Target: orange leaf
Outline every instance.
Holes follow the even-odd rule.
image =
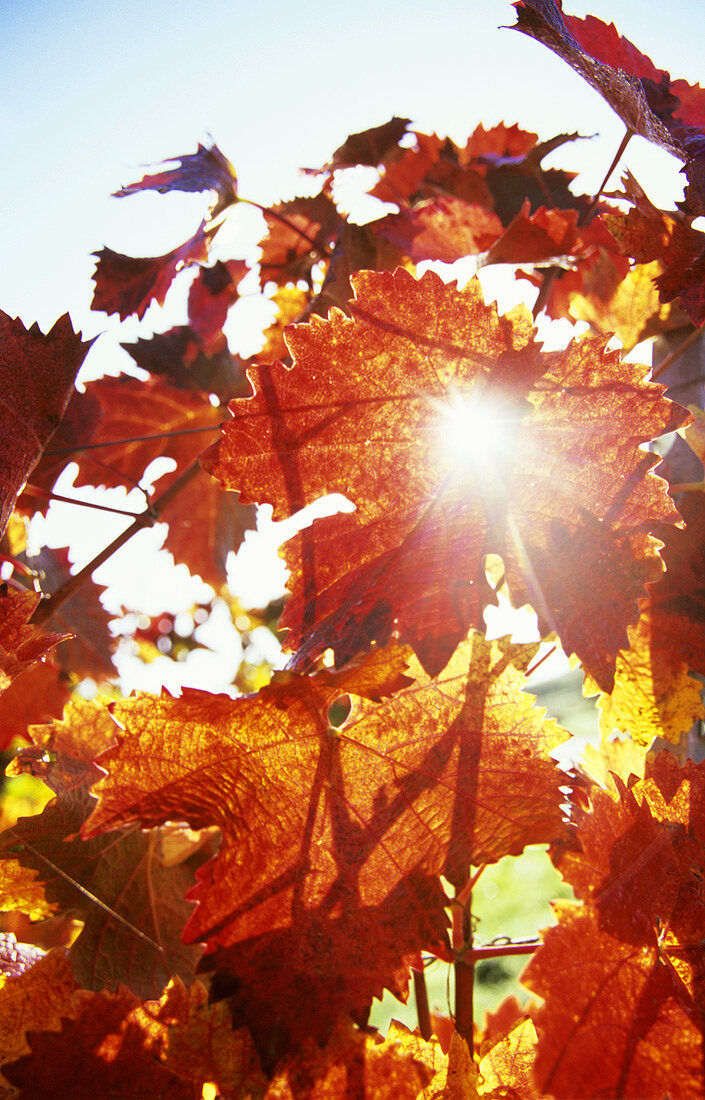
[[[622,1100],[661,1100],[666,1095],[695,1100],[703,1094],[702,1025],[700,1012],[695,1012],[672,969],[660,960],[657,942],[632,944],[615,938],[602,930],[594,913],[566,903],[554,904],[560,924],[544,933],[544,946],[537,952],[522,975],[522,982],[546,1001],[534,1016],[539,1043],[534,1072],[538,1090],[551,1096],[592,1099],[598,1095],[618,1097]]]
[[[347,722],[336,731],[327,727],[327,709],[342,689],[350,692],[353,673],[303,678],[290,674],[250,698],[235,699],[187,690],[180,698],[140,696],[114,705],[113,714],[124,731],[99,762],[110,774],[95,788],[100,800],[84,834],[88,836],[134,820],[148,827],[173,818],[176,811],[195,828],[218,824],[224,837],[218,856],[202,869],[191,898],[200,902],[183,935],[187,941],[207,940],[207,963],[238,974],[238,1010],[261,1044],[262,1034],[294,1039],[308,1033],[321,1037],[338,1011],[361,1013],[385,986],[403,999],[408,983],[407,958],[423,946],[447,956],[445,898],[433,877],[441,872],[456,883],[466,875],[468,864],[491,861],[562,833],[560,774],[548,754],[566,735],[532,708],[532,698],[519,692],[523,674],[537,647],[512,647],[505,641],[488,643],[476,635],[458,654],[438,682],[425,678],[377,705],[357,700]]]
[[[291,630],[286,646],[301,649],[294,662],[302,668],[330,646],[341,664],[375,640],[383,643],[394,633],[413,646],[428,671],[439,672],[469,627],[482,628],[482,609],[493,598],[485,582],[484,559],[489,552],[503,555],[513,603],[533,602],[545,626],[557,630],[567,652],[576,652],[603,689],[611,689],[616,653],[626,642],[626,625],[637,618],[637,598],[661,571],[656,542],[647,532],[660,521],[679,521],[663,482],[649,472],[659,459],[640,450],[640,443],[684,423],[688,413],[662,398],[663,388],[645,381],[646,368],[620,362],[618,354],[605,351],[605,338],[588,338],[552,355],[541,353],[525,310],[498,318],[495,306],[485,306],[476,280],[461,291],[429,272],[417,281],[401,269],[395,273],[359,272],[353,279],[352,320],[333,310],[328,320],[293,327],[287,334],[295,365],[253,368],[254,397],[230,403],[233,419],[224,426],[223,439],[204,454],[203,463],[225,488],[241,490],[245,500],[269,501],[280,519],[327,493],[342,492],[357,506],[355,514],[319,520],[291,541],[292,595],[282,623]]]
[[[0,475],[0,535],[4,532],[18,494],[62,418],[74,389],[74,379],[91,345],[74,333],[68,314],[61,317],[45,336],[35,324],[27,331],[19,319],[13,319],[0,310],[0,381],[4,396],[0,416],[0,433],[3,449],[3,460]]]

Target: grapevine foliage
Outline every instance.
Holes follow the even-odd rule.
[[[195,233],[164,255],[134,258],[105,247],[97,255],[93,309],[126,318],[163,303],[175,280],[191,278],[185,324],[124,345],[142,373],[73,384],[89,348],[64,315],[47,335],[0,314],[1,425],[0,508],[5,582],[0,595],[0,739],[10,774],[43,780],[45,808],[18,820],[7,797],[0,818],[0,1097],[399,1097],[701,1097],[705,1089],[705,900],[705,764],[685,757],[705,712],[705,503],[702,379],[687,352],[705,318],[705,238],[692,222],[705,212],[705,91],[659,69],[611,25],[564,14],[560,0],[517,0],[515,28],[553,51],[606,98],[631,134],[651,140],[682,160],[686,194],[675,210],[659,210],[630,172],[608,197],[578,194],[572,172],[544,165],[549,152],[567,157],[577,133],[542,140],[515,124],[476,128],[464,144],[418,131],[403,117],[348,137],[319,170],[306,169],[308,193],[263,210],[259,261],[219,254],[218,229],[243,203],[234,169],[216,145],[181,156],[114,193],[121,199],[149,190],[207,192],[211,204]],[[105,555],[72,577],[64,550],[26,554],[24,531],[71,460],[75,486],[132,487],[159,456],[173,463],[107,554],[157,519],[167,524],[166,548],[228,603],[242,636],[278,621],[288,664],[270,677],[244,661],[229,695],[199,690],[120,697],[111,658],[115,644],[91,574]],[[489,952],[473,942],[473,887],[482,868],[534,844],[543,844],[577,901],[557,903],[521,981],[538,1000],[505,1002],[481,1024],[472,1017],[473,968]],[[580,664],[600,715],[601,743],[561,768],[553,754],[572,739],[524,689],[546,647],[486,638],[485,611],[500,602],[535,610],[540,636]],[[266,503],[281,520],[333,492],[345,495],[353,510],[314,520],[283,546],[290,577],[286,606],[248,612],[228,593],[226,564]],[[538,295],[533,317],[523,305],[504,315],[484,298],[478,277],[460,286],[438,267],[473,255],[479,268],[504,263]],[[249,286],[270,299],[274,313],[260,352],[245,360],[231,351],[222,327]],[[336,201],[339,176],[362,165],[377,172],[368,194],[396,208],[360,225]],[[133,644],[145,658],[201,645],[167,613],[133,624]],[[420,1013],[416,1031],[394,1022],[384,1037],[368,1024],[372,1002],[386,992],[406,1001],[413,976]],[[455,1000],[447,1019],[423,1011],[423,966],[432,958],[455,968]],[[676,351],[658,368],[627,361],[611,340],[615,332],[625,349],[658,337]],[[537,317],[583,323],[560,351],[546,351],[534,325]],[[86,676],[102,689],[87,699]]]

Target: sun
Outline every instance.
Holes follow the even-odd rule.
[[[486,393],[473,392],[464,394],[454,392],[442,401],[437,399],[433,402],[437,415],[435,422],[436,446],[446,461],[458,472],[471,472],[479,475],[496,469],[511,448],[517,420],[505,403]]]

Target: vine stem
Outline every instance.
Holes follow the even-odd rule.
[[[429,1007],[428,995],[423,964],[419,970],[412,966],[412,974],[414,991],[417,1010],[417,1017],[421,1036],[428,1042],[431,1038],[433,1031]]]
[[[695,328],[682,342],[682,343],[666,356],[652,371],[651,380],[655,381],[693,344],[701,332],[701,328]],[[690,382],[685,384],[691,384]]]
[[[155,523],[163,510],[193,478],[200,468],[198,460],[190,466],[157,498],[153,501],[145,512],[136,516],[131,524],[95,557],[74,575],[70,576],[62,586],[47,599],[41,601],[29,621],[36,625],[40,625],[48,619],[86,582],[93,572],[117,551],[138,531]]]
[[[453,945],[455,953],[455,1026],[458,1033],[466,1042],[472,1053],[473,1047],[474,1013],[473,1009],[474,989],[474,963],[471,904],[472,900],[472,882],[470,881],[461,889],[456,889],[452,913],[453,927]]]
[[[589,206],[579,218],[576,228],[581,228],[587,224],[597,209],[600,199],[607,184],[623,155],[631,139],[634,135],[634,131],[627,127],[626,131],[611,163],[604,177]],[[560,269],[556,267],[552,267],[547,271],[537,297],[532,313],[534,321],[544,308],[547,302],[551,289]]]
[[[57,456],[73,454],[91,450],[146,441],[160,440],[178,436],[215,431],[219,431],[223,426],[219,424],[205,427],[199,427],[188,429],[179,429],[160,433],[109,440],[101,442],[91,443],[44,451],[46,456]]]
[[[308,234],[285,216],[271,208],[249,199],[239,197],[238,201],[254,207],[260,210],[263,214],[268,215],[286,226],[305,240],[318,252],[325,257],[330,258],[331,254],[329,249],[325,246],[320,244]]]
[[[51,492],[27,483],[22,491],[26,495],[63,503],[72,504],[126,517],[135,519],[143,513],[137,513],[89,501],[69,497]]]

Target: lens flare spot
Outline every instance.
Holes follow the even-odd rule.
[[[438,417],[436,422],[437,444],[446,459],[457,469],[464,469],[478,473],[497,468],[498,461],[510,446],[515,418],[509,416],[506,406],[486,395],[478,397],[474,394],[467,395],[453,394],[446,401],[437,403]]]

